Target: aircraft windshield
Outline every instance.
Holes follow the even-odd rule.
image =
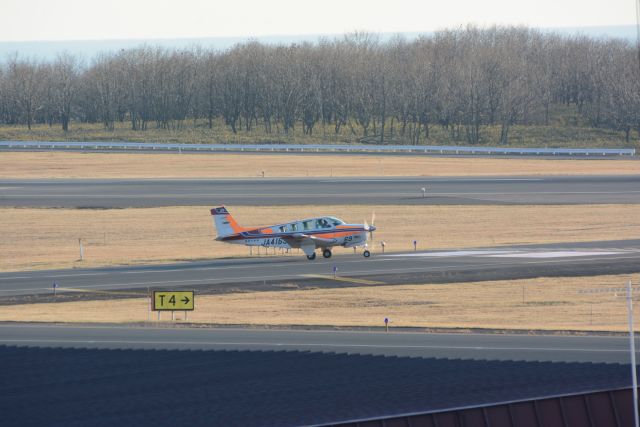
[[[344,221],[334,217],[328,217],[326,218],[325,218],[329,223],[335,226],[345,224]]]
[[[298,230],[324,229],[329,229],[341,225],[345,224],[345,222],[337,218],[333,217],[323,217],[315,219],[301,221],[298,225]]]

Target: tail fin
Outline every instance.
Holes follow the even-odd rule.
[[[244,230],[243,228],[239,226],[225,207],[222,206],[211,209],[211,213],[213,217],[214,223],[217,233],[217,237],[222,237],[237,233],[238,233]]]

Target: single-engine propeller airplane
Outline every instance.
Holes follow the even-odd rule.
[[[321,247],[324,258],[330,258],[332,254],[331,248],[338,245],[346,248],[364,247],[363,255],[368,258],[371,254],[367,248],[368,232],[371,237],[376,228],[373,224],[375,218],[372,216],[372,225],[366,224],[347,224],[343,221],[334,217],[321,217],[299,220],[277,225],[255,228],[248,228],[240,226],[225,207],[221,206],[211,209],[214,225],[217,231],[217,241],[235,244],[243,244],[249,246],[288,248],[301,248],[309,260],[314,260],[316,256],[316,249]]]

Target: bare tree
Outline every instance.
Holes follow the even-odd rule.
[[[252,40],[223,51],[201,49],[169,49],[145,46],[100,55],[85,69],[75,57],[64,53],[48,63],[10,57],[0,64],[0,122],[9,124],[58,123],[67,131],[71,120],[102,123],[106,129],[114,129],[116,122],[130,121],[132,130],[145,131],[151,122],[161,129],[179,129],[204,117],[210,129],[219,118],[234,132],[252,132],[259,127],[275,139],[301,125],[304,134],[318,135],[317,127],[322,126],[322,138],[421,144],[432,137],[433,126],[440,125],[453,143],[488,144],[492,129],[501,130],[498,143],[507,144],[514,125],[550,125],[553,109],[573,111],[572,120],[614,130],[630,142],[636,130],[640,131],[637,69],[632,63],[636,52],[630,42],[561,36],[519,27],[468,28],[441,31],[409,41],[397,37],[383,43],[375,34],[357,33],[342,38],[298,45],[266,45]],[[555,121],[554,125],[576,125]]]
[[[46,77],[45,66],[32,60],[22,60],[17,58],[17,56],[13,56],[8,62],[7,66],[6,85],[6,92],[8,96],[12,98],[14,106],[19,109],[29,130],[31,129],[36,111],[40,106],[44,92],[45,78]]]
[[[77,94],[80,69],[79,60],[66,52],[58,55],[52,66],[50,78],[50,82],[52,89],[53,101],[60,119],[63,131],[68,131],[69,123],[71,119],[73,103]]]

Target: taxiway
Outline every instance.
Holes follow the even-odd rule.
[[[428,357],[458,359],[544,361],[567,362],[596,362],[629,363],[629,338],[618,336],[583,336],[492,334],[438,334],[395,332],[323,331],[193,328],[130,327],[113,325],[97,326],[64,326],[54,325],[0,324],[0,345],[51,347],[113,349],[184,349],[199,350],[302,351],[393,356]]]
[[[613,241],[537,245],[396,253],[376,253],[368,260],[359,254],[335,255],[329,259],[320,258],[309,262],[302,253],[276,257],[258,257],[160,265],[114,267],[110,268],[9,272],[0,274],[0,298],[23,295],[50,294],[55,282],[59,292],[84,290],[93,291],[175,288],[196,289],[209,293],[243,290],[282,290],[282,283],[297,282],[302,286],[331,287],[416,283],[437,283],[490,280],[501,280],[549,276],[574,276],[608,274],[632,274],[640,271],[640,240]]]
[[[459,177],[375,178],[287,178],[172,180],[0,180],[0,206],[11,207],[125,208],[130,207],[242,205],[260,205],[395,204],[420,205],[424,204],[455,205],[484,204],[640,204],[640,175],[634,176],[550,176],[528,177]]]

